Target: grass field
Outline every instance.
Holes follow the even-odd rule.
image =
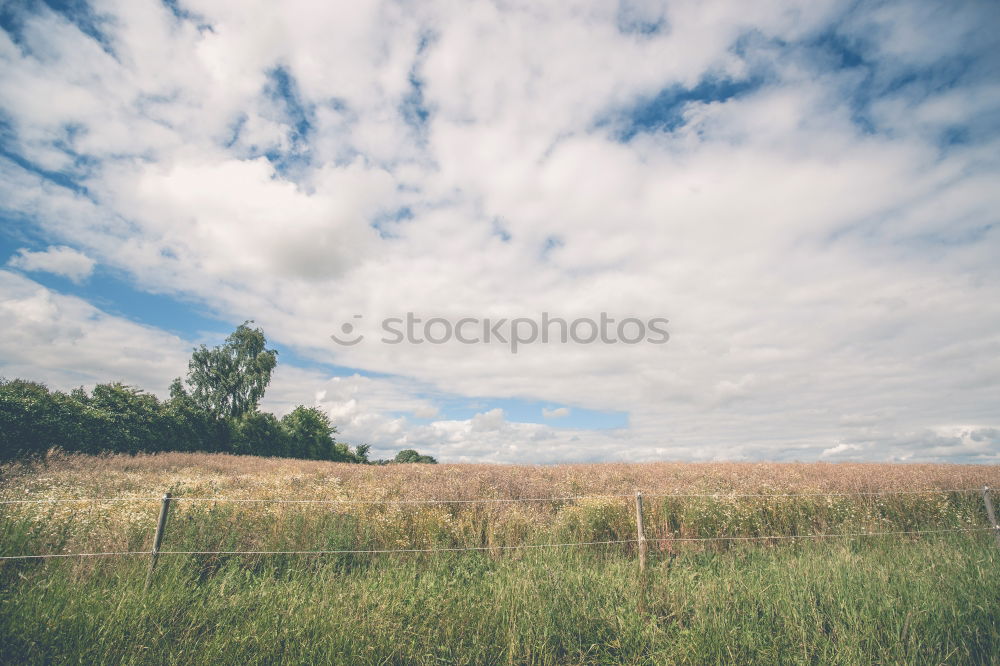
[[[93,457],[52,454],[44,465],[5,467],[0,474],[0,499],[156,497],[167,490],[184,499],[173,503],[159,568],[149,593],[143,591],[148,556],[5,561],[0,566],[0,659],[5,663],[954,663],[1000,663],[1000,550],[987,530],[981,495],[974,492],[944,492],[1000,483],[1000,467],[912,465],[626,464],[523,467],[464,465],[366,467],[313,462],[192,454]],[[159,506],[155,498],[132,502],[0,504],[0,555],[149,550]],[[633,498],[636,489],[646,493],[646,534],[651,540],[646,586],[638,582],[635,543],[559,548],[506,548],[541,544],[635,539]],[[483,547],[473,552],[306,555],[177,555],[169,551],[342,550]],[[464,500],[589,496],[587,499],[521,502],[410,504],[396,502],[430,498]],[[364,500],[366,504],[295,504],[193,500],[193,498]],[[755,537],[972,529],[923,534],[784,540]],[[756,538],[743,541],[684,541],[722,535]]]

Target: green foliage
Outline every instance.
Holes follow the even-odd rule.
[[[332,426],[327,415],[315,407],[305,407],[300,405],[281,419],[281,426],[288,437],[291,457],[314,459],[331,459],[335,452],[333,435],[336,431],[336,427]]]
[[[93,434],[99,433],[105,444],[102,448],[119,452],[133,453],[163,449],[162,439],[166,424],[162,407],[156,396],[145,393],[140,389],[117,383],[96,385],[86,403],[91,413],[90,423]]]
[[[60,445],[71,431],[71,426],[62,410],[45,385],[41,383],[17,379],[10,380],[0,379],[0,462],[23,457],[34,457],[43,455],[48,448]]]
[[[288,434],[274,415],[270,413],[251,412],[229,420],[231,436],[230,443],[230,452],[237,454],[268,456],[288,456],[292,455]]]
[[[188,392],[179,377],[172,382],[166,402],[137,388],[118,383],[99,384],[89,393],[81,387],[67,393],[49,390],[44,384],[20,379],[0,380],[0,462],[42,456],[52,447],[72,452],[93,453],[107,452],[128,453],[171,451],[197,451],[291,457],[368,464],[369,445],[361,445],[354,450],[333,438],[336,430],[325,413],[314,407],[299,406],[279,421],[274,415],[256,411],[276,364],[277,351],[267,349],[263,332],[244,323],[219,347],[208,349],[203,345],[192,353],[187,381],[193,391]],[[431,457],[417,455],[413,462],[436,462]]]
[[[226,452],[245,455],[278,456],[367,464],[370,445],[360,445],[354,450],[333,438],[336,430],[325,413],[314,407],[299,406],[279,421],[273,414],[253,411],[233,417],[220,418],[200,405],[184,388],[179,379],[171,383],[169,400],[163,401],[137,388],[117,383],[97,385],[90,394],[80,387],[68,393],[50,392],[44,384],[17,379],[9,380],[0,379],[0,462],[43,456],[53,446],[70,452],[93,453],[109,452],[134,454],[141,452],[182,451]]]
[[[410,449],[404,449],[397,453],[393,461],[397,463],[421,463],[436,464],[437,460],[433,456],[419,454],[416,450]]]
[[[281,419],[280,424],[285,436],[287,451],[286,455],[291,457],[340,462],[367,463],[368,445],[362,445],[354,452],[345,444],[336,442],[333,436],[337,431],[330,421],[328,415],[318,408],[299,405],[291,412]]]
[[[155,396],[119,383],[99,384],[89,394],[80,387],[68,393],[51,392],[42,384],[15,379],[10,381],[0,380],[0,460],[37,457],[54,447],[75,452],[92,453],[107,452],[130,453],[182,450],[222,451],[226,449],[227,431],[225,426],[198,409],[187,399],[181,397],[162,403]]]
[[[369,444],[360,444],[355,447],[355,451],[354,453],[360,463],[366,464],[370,464],[369,456],[370,448],[371,448]]]
[[[201,451],[212,452],[229,451],[231,447],[231,430],[229,421],[217,418],[209,412],[201,408],[185,390],[178,377],[170,386],[170,398],[162,405],[165,416],[165,429],[162,435],[164,444],[162,450],[177,451]]]
[[[204,345],[194,351],[189,364],[188,384],[193,388],[192,397],[199,406],[218,417],[236,418],[255,410],[265,391],[277,362],[277,351],[266,348],[266,340],[262,330],[248,327],[248,321],[240,325],[226,340],[224,345],[209,349]]]

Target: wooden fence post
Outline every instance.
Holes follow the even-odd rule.
[[[988,518],[993,528],[993,532],[999,547],[1000,545],[1000,524],[998,524],[991,497],[989,485],[984,485],[983,496]]]
[[[639,562],[639,613],[645,613],[647,608],[647,578],[646,569],[647,547],[644,531],[643,510],[643,501],[641,492],[637,492],[635,500],[636,504],[636,519],[637,539]]]
[[[161,505],[160,512],[152,549],[150,565],[146,579],[144,589],[148,592],[157,562],[160,548],[165,531],[171,497],[169,492],[164,494]]]
[[[636,492],[636,519],[637,537],[639,561],[639,569],[641,573],[645,572],[646,566],[647,546],[644,532],[643,509],[643,500],[641,492]]]

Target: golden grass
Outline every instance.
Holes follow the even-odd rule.
[[[1000,484],[1000,466],[935,464],[678,462],[577,464],[548,466],[467,464],[363,466],[343,463],[205,453],[173,453],[93,456],[52,451],[41,465],[12,464],[0,469],[0,499],[157,496],[168,490],[179,496],[214,496],[239,498],[334,499],[376,500],[514,498],[645,493],[654,494],[716,493],[720,494],[907,491],[927,489],[977,488],[987,483]]]
[[[43,552],[148,548],[158,505],[156,498],[168,491],[180,498],[361,500],[375,504],[282,504],[175,501],[172,505],[171,541],[196,549],[283,549],[404,548],[496,546],[560,540],[578,541],[634,538],[632,494],[639,489],[649,496],[647,534],[653,538],[786,534],[924,527],[982,525],[981,502],[974,493],[873,497],[734,497],[745,494],[863,493],[981,488],[985,483],[1000,485],[1000,467],[936,464],[722,463],[621,463],[542,466],[506,466],[482,464],[364,466],[339,463],[217,454],[177,453],[90,456],[52,451],[42,463],[0,467],[0,499],[151,498],[137,502],[22,504],[0,505],[4,520],[17,522],[30,538],[23,546]],[[571,501],[464,504],[393,504],[400,500],[462,500],[566,497],[597,496]],[[661,497],[705,493],[717,497]],[[670,542],[659,542],[656,547],[672,550]]]

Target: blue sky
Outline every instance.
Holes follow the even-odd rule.
[[[1000,457],[1000,322],[996,192],[1000,141],[999,10],[991,2],[778,2],[748,7],[722,2],[533,3],[530,7],[474,2],[460,12],[446,3],[241,3],[225,0],[52,2],[7,3],[0,10],[0,303],[9,334],[0,347],[0,374],[42,380],[59,389],[117,379],[163,394],[196,344],[216,344],[245,319],[257,322],[280,353],[280,366],[263,407],[280,412],[302,403],[327,409],[346,441],[371,443],[377,453],[413,447],[452,461],[542,462],[669,459],[934,460],[997,462]],[[515,354],[505,344],[381,344],[377,322],[409,313],[449,320],[566,318],[669,319],[667,344],[527,344]],[[348,348],[329,339],[346,322],[358,322],[365,342]]]

